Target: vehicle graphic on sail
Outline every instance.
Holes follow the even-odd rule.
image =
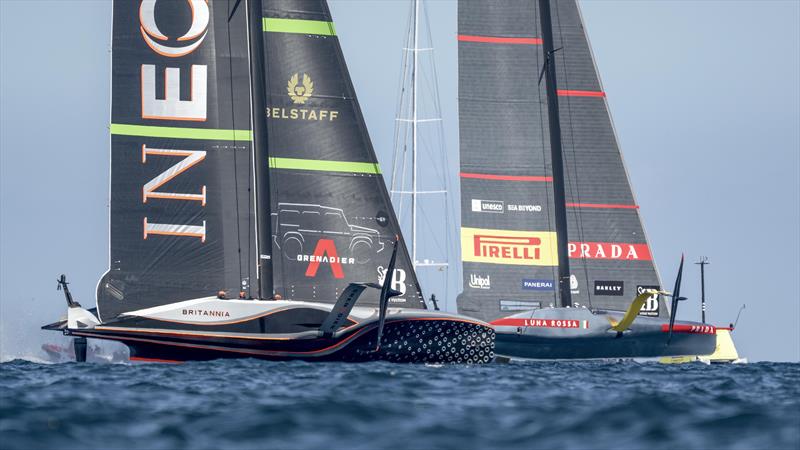
[[[313,249],[316,242],[320,237],[328,237],[340,244],[340,248],[345,248],[347,252],[338,256],[352,258],[356,264],[365,264],[374,259],[376,255],[385,250],[386,242],[382,241],[379,230],[350,224],[343,209],[313,204],[279,203],[277,207],[277,212],[272,213],[273,223],[273,234],[274,244],[279,248],[286,259],[296,261],[298,257]]]
[[[86,360],[87,338],[114,340],[129,346],[131,360],[178,361],[249,357],[273,360],[435,362],[482,363],[493,359],[494,330],[482,320],[427,310],[355,95],[326,0],[292,0],[280,2],[201,0],[186,2],[114,0],[112,47],[110,236],[109,269],[97,283],[96,308],[85,308],[71,297],[65,276],[58,279],[67,301],[67,318],[42,327],[74,337],[76,360]],[[403,273],[404,293],[397,289],[397,277],[384,276],[384,283],[375,283],[381,268],[386,273]],[[375,218],[376,229],[355,224],[362,218]]]

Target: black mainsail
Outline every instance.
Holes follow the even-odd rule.
[[[239,14],[227,21],[233,2],[170,2],[145,0],[139,2],[115,1],[113,7],[110,208],[110,268],[97,285],[97,302],[100,319],[106,320],[128,311],[209,295],[221,290],[237,292],[254,288],[256,254],[254,246],[250,109],[250,96],[245,15]]]
[[[272,298],[272,292],[259,292],[256,271],[260,264],[275,264],[272,290],[284,298],[332,303],[351,281],[382,281],[391,243],[400,233],[342,55],[327,5],[322,1],[264,1],[261,29],[265,86],[262,103],[266,109],[266,146],[269,150],[270,178],[251,156],[250,82],[246,14],[232,14],[235,2],[145,2],[115,2],[113,32],[110,269],[98,285],[98,305],[102,320],[124,312],[225,291],[245,291],[249,297]],[[398,306],[425,308],[406,248],[402,244],[393,280],[396,289],[406,294],[394,301]],[[269,179],[271,212],[258,212],[272,228],[273,249],[266,243],[256,247],[254,180]],[[167,25],[189,23],[190,32],[169,37]],[[360,303],[377,304],[377,296],[368,291]]]
[[[249,357],[273,360],[435,362],[488,362],[493,358],[494,330],[485,322],[441,312],[427,311],[357,101],[325,0],[232,0],[171,2],[115,0],[114,7],[111,155],[110,268],[97,285],[98,312],[85,309],[70,297],[65,276],[58,281],[67,296],[67,319],[42,327],[75,336],[76,359],[85,360],[86,338],[112,339],[129,346],[131,360],[178,361]]]
[[[285,298],[333,303],[350,281],[382,282],[394,239],[401,234],[348,72],[327,4],[323,1],[282,0],[263,2],[263,30],[266,71],[266,99],[272,199],[275,290]],[[404,294],[392,300],[394,305],[409,308],[426,308],[405,244],[401,240],[395,272],[392,276],[393,288]],[[366,291],[359,304],[378,304],[377,292]]]
[[[460,146],[461,156],[462,228],[461,232],[464,290],[458,299],[459,311],[488,321],[526,310],[559,305],[555,210],[545,82],[540,80],[545,61],[537,0],[459,1],[458,19]],[[563,154],[572,304],[601,310],[626,311],[633,297],[647,289],[658,289],[661,284],[649,247],[618,143],[576,1],[552,1],[551,15],[558,98]],[[667,317],[667,311],[655,296],[642,307],[641,315]]]

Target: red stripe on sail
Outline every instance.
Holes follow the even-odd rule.
[[[518,176],[506,175],[486,174],[472,173],[460,172],[460,178],[482,179],[489,180],[512,181],[537,182],[552,182],[552,177],[546,176]]]
[[[456,40],[463,42],[477,42],[484,43],[507,44],[517,44],[540,45],[542,44],[542,38],[528,38],[506,37],[483,36],[471,35],[465,35],[459,34]]]
[[[557,96],[565,96],[588,97],[604,97],[606,96],[605,92],[601,91],[594,91],[572,90],[557,90]]]
[[[639,209],[638,205],[612,204],[603,204],[581,203],[567,203],[565,206],[575,208],[587,208],[610,209]]]

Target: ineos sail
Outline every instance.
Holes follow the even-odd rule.
[[[458,17],[461,211],[462,215],[461,243],[464,285],[458,301],[459,312],[490,320],[525,310],[558,305],[558,262],[547,104],[542,76],[545,62],[537,0],[459,1]],[[625,166],[576,1],[552,1],[552,23],[558,84],[557,88],[562,141],[573,305],[624,312],[633,297],[647,289],[659,289],[661,285]],[[644,306],[640,315],[666,317],[667,312],[654,295]]]
[[[113,11],[111,87],[110,268],[97,285],[97,303],[100,319],[107,320],[128,311],[204,296],[222,290],[249,291],[253,280],[255,256],[253,218],[253,162],[251,156],[250,99],[245,15],[234,15],[228,22],[229,2],[172,2],[145,0],[141,2],[114,1]]]
[[[484,321],[426,310],[361,113],[325,1],[191,0],[184,2],[115,0],[114,4],[111,143],[110,268],[97,285],[97,316],[72,299],[64,276],[58,281],[68,300],[68,319],[45,326],[75,336],[76,359],[86,360],[86,337],[121,341],[131,349],[131,359],[177,361],[243,357],[307,360],[425,362],[489,362],[493,357],[494,331]]]

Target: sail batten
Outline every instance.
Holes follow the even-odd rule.
[[[138,125],[111,123],[109,132],[113,135],[136,136],[160,138],[192,139],[211,140],[244,141],[248,141],[252,140],[252,132],[247,130],[196,128],[170,127]]]
[[[302,19],[291,19],[263,17],[263,31],[268,32],[290,33],[327,36],[335,36],[336,34],[333,22],[325,21]]]
[[[281,169],[306,170],[313,171],[354,173],[371,174],[380,175],[381,171],[378,163],[366,162],[335,161],[325,160],[318,160],[291,158],[287,158],[271,157],[269,162],[270,168]]]
[[[474,42],[498,44],[517,44],[538,45],[542,45],[542,39],[537,37],[521,37],[499,36],[483,36],[460,34],[457,36],[457,40],[463,42]]]

